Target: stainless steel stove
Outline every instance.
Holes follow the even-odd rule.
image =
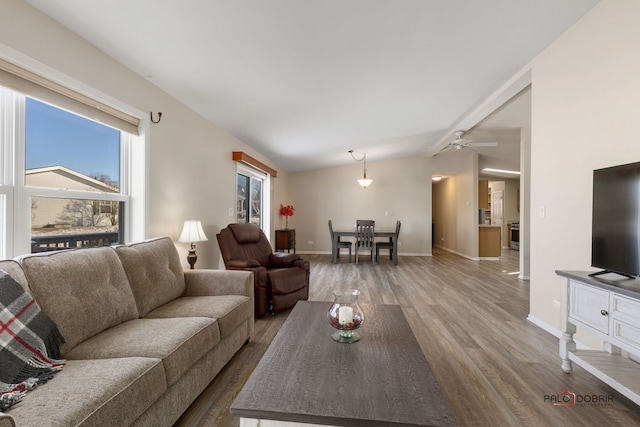
[[[513,222],[515,223],[511,223],[510,240],[510,248],[514,250],[519,250],[519,222]]]

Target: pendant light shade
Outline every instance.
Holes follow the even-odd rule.
[[[366,178],[366,174],[365,173],[365,177],[361,179],[358,179],[357,181],[363,188],[367,188],[373,181],[374,180]]]
[[[357,162],[364,161],[363,166],[364,164],[363,173],[363,178],[357,180],[358,184],[362,187],[366,189],[373,181],[372,179],[368,179],[366,173],[366,152],[361,159],[356,158],[354,154],[354,150],[349,150],[349,152],[354,160]]]

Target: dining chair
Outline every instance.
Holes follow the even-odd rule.
[[[351,262],[352,254],[352,242],[348,241],[341,241],[339,236],[334,236],[332,225],[332,221],[329,219],[328,224],[331,238],[332,248],[335,246],[337,251],[337,257],[339,260],[340,252],[340,248],[344,248],[349,250],[349,263]]]
[[[355,255],[356,264],[358,264],[359,252],[364,251],[369,251],[371,255],[371,260],[374,264],[375,258],[374,254],[375,248],[374,237],[375,221],[371,220],[356,220],[356,232]]]
[[[389,237],[388,241],[376,242],[376,246],[375,249],[376,253],[375,258],[376,256],[376,262],[379,262],[379,251],[387,249],[389,250],[389,255],[390,259],[393,259],[393,241],[391,237]],[[399,234],[401,226],[401,221],[398,220],[396,223],[396,228],[395,232],[396,244],[397,244]]]

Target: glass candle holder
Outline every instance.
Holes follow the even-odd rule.
[[[358,303],[358,297],[361,293],[356,289],[348,289],[344,290],[334,290],[334,302],[327,313],[330,325],[338,330],[331,335],[335,341],[343,343],[353,343],[360,340],[360,335],[354,331],[362,326],[365,318],[362,310]]]

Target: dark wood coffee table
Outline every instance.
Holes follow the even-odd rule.
[[[457,423],[400,307],[395,305],[362,306],[365,316],[365,324],[359,330],[361,341],[351,344],[338,343],[330,337],[335,330],[329,325],[326,314],[332,303],[300,301],[294,308],[231,407],[231,414],[241,418],[241,426],[285,426],[291,423],[342,426],[455,426]]]

